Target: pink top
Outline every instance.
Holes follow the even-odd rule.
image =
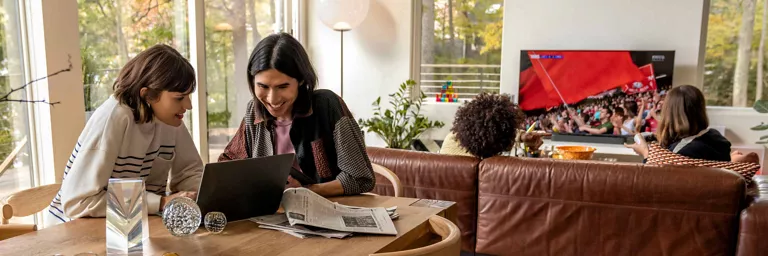
[[[295,150],[290,137],[290,132],[292,124],[292,120],[275,120],[276,125],[275,130],[276,155],[282,154],[295,153]],[[294,169],[301,170],[295,158],[293,163]]]

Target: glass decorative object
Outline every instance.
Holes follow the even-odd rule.
[[[204,224],[205,228],[210,232],[215,233],[219,233],[223,231],[227,223],[226,216],[221,212],[208,212],[205,217]]]
[[[201,211],[198,205],[191,199],[184,197],[176,197],[166,204],[163,210],[162,217],[163,223],[170,233],[175,236],[187,236],[193,234],[199,227],[201,223]]]
[[[130,178],[126,179],[110,179],[108,184],[107,191],[106,234],[107,254],[130,254],[143,252],[143,241],[149,238],[149,227],[145,185],[143,179],[137,178]]]

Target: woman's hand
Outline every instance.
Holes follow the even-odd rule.
[[[735,151],[731,153],[731,161],[733,162],[746,163],[752,163],[759,164],[759,158],[757,154],[753,152],[751,152],[747,154],[746,155],[739,151]]]
[[[302,187],[302,184],[292,177],[290,176],[289,175],[288,180],[286,186],[286,188],[295,188]]]
[[[334,180],[329,182],[309,185],[306,188],[324,197],[329,197],[342,195],[344,194],[344,190],[339,180]]]
[[[623,144],[628,148],[633,149],[634,152],[644,158],[647,158],[649,150],[648,144],[647,143],[643,137],[636,133],[635,138],[635,143],[633,144]]]
[[[619,128],[622,126],[622,120],[621,116],[615,116],[611,117],[611,122],[614,127]]]
[[[162,211],[167,203],[171,201],[173,199],[179,197],[186,197],[192,200],[196,200],[197,196],[197,192],[187,191],[182,191],[176,193],[169,196],[165,196],[161,197],[160,202],[160,210]]]

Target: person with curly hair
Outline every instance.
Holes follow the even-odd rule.
[[[459,155],[469,155],[481,158],[491,157],[511,149],[515,141],[517,130],[521,128],[524,123],[524,115],[517,104],[515,104],[510,96],[505,94],[487,93],[481,93],[471,101],[467,102],[458,109],[450,133],[446,138],[441,149],[441,153]]]

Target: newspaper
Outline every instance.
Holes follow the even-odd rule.
[[[449,207],[455,203],[455,202],[439,200],[429,199],[420,199],[410,205],[411,206],[426,207],[435,208],[439,208],[444,209]]]
[[[398,235],[389,212],[384,208],[380,207],[376,208],[362,208],[346,206],[334,203],[306,188],[289,188],[284,191],[283,197],[281,203],[290,225],[293,226],[297,224],[347,232],[379,234],[392,235]]]
[[[300,238],[304,238],[308,235],[321,236],[328,238],[342,238],[353,235],[352,233],[319,228],[313,228],[300,225],[291,225],[288,220],[286,214],[278,213],[280,214],[269,215],[252,218],[250,220],[261,225],[258,227],[263,228],[281,231]]]

